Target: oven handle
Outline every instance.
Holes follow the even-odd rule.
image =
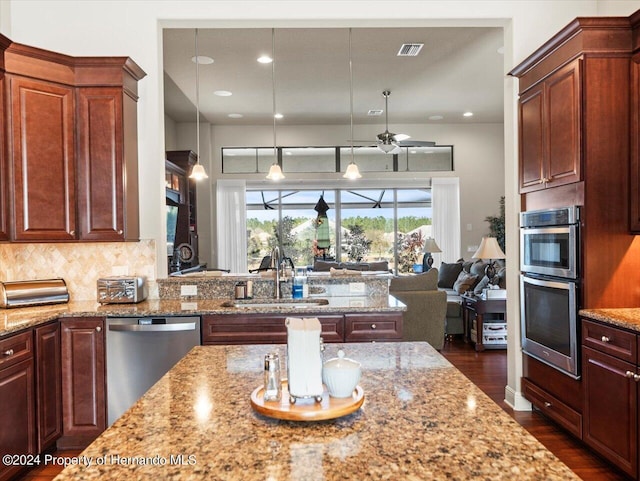
[[[196,322],[188,322],[186,323],[177,323],[173,324],[169,323],[165,324],[150,324],[146,325],[136,324],[119,324],[109,325],[108,328],[110,331],[131,332],[167,332],[188,331],[192,331],[196,329]]]
[[[567,290],[572,290],[571,284],[575,284],[575,282],[571,281],[560,282],[529,277],[523,274],[522,277],[523,282],[539,286]]]

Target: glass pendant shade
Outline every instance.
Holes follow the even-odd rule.
[[[348,165],[347,169],[344,174],[343,177],[348,179],[352,179],[352,180],[361,178],[362,176],[359,171],[357,164],[353,162]]]
[[[189,177],[197,181],[202,180],[208,178],[208,176],[204,168],[201,164],[198,163],[193,166],[191,173]]]
[[[284,179],[285,177],[282,172],[281,167],[276,163],[275,163],[271,165],[268,175],[266,177],[267,179],[276,181],[279,180]]]

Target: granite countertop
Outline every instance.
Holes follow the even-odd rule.
[[[292,306],[296,301],[289,299],[281,299],[290,307],[276,306],[264,306],[241,309],[225,305],[230,303],[231,299],[186,300],[148,300],[135,304],[110,304],[102,305],[94,301],[75,301],[64,304],[6,309],[0,309],[0,337],[62,317],[128,316],[136,316],[188,314],[202,315],[206,314],[289,313],[316,312],[328,313],[405,311],[407,306],[392,296],[359,296],[357,297],[326,297],[327,304],[303,309]],[[272,299],[254,299],[257,303],[272,302]],[[312,298],[298,300],[301,302],[319,300]]]
[[[362,343],[358,344],[328,344],[324,358],[335,357],[338,347],[363,364],[360,384],[365,394],[365,404],[356,412],[338,419],[314,422],[282,421],[268,418],[254,412],[250,404],[251,391],[262,384],[262,361],[273,346],[197,346],[157,383],[128,411],[88,447],[76,460],[80,464],[67,467],[54,481],[138,479],[278,481],[291,480],[409,480],[464,480],[471,479],[553,481],[579,479],[576,475],[427,343]]]
[[[603,308],[601,309],[583,309],[579,311],[579,315],[585,318],[591,319],[614,325],[615,326],[635,331],[640,333],[640,308]]]

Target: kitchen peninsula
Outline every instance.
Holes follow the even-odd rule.
[[[363,373],[360,384],[365,394],[365,404],[357,412],[335,420],[305,423],[270,419],[254,412],[250,405],[250,394],[262,381],[262,363],[264,356],[274,346],[204,346],[195,348],[152,388],[121,418],[82,453],[83,464],[66,468],[55,480],[168,479],[264,480],[305,479],[311,480],[350,479],[427,479],[562,480],[579,479],[427,343],[328,344],[324,358],[334,357],[339,347],[362,363]]]

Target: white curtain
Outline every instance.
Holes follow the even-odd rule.
[[[229,269],[234,273],[246,273],[248,269],[247,260],[246,200],[246,184],[244,180],[218,180],[216,184],[216,207],[217,224],[216,233],[218,253],[218,263],[216,267]]]
[[[433,254],[434,260],[434,267],[438,267],[441,262],[451,263],[459,259],[461,250],[460,211],[459,178],[455,177],[448,177],[444,178],[432,178],[432,213],[433,217],[432,232],[433,237],[443,253],[437,254]]]

